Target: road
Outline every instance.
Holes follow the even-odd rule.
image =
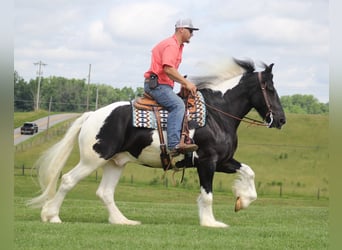
[[[16,145],[36,135],[41,132],[45,131],[48,127],[48,123],[50,127],[56,124],[76,117],[80,115],[79,113],[68,113],[66,114],[58,114],[45,117],[31,122],[35,122],[38,126],[38,133],[37,133],[33,135],[21,135],[20,132],[20,127],[15,129],[14,130],[14,145]]]

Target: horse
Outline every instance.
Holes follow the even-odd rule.
[[[59,216],[60,208],[66,195],[77,183],[97,169],[103,167],[102,179],[95,194],[104,202],[109,214],[108,222],[112,224],[133,225],[138,225],[142,222],[126,218],[116,205],[114,198],[115,190],[126,164],[132,162],[155,168],[163,168],[159,158],[160,148],[157,129],[148,128],[137,128],[132,125],[132,104],[126,100],[112,103],[95,111],[85,112],[73,122],[62,139],[46,151],[37,161],[38,178],[42,193],[28,201],[28,205],[41,208],[41,218],[42,222],[58,223],[62,222]],[[199,77],[193,78],[198,90],[203,96],[207,107],[205,126],[190,130],[190,136],[198,146],[198,150],[191,155],[191,167],[196,168],[199,177],[200,191],[197,200],[200,226],[223,228],[229,225],[215,219],[213,212],[213,179],[215,171],[231,174],[237,172],[238,176],[234,182],[232,190],[236,199],[235,210],[245,209],[256,199],[257,195],[254,182],[255,174],[251,167],[234,159],[234,154],[238,146],[237,129],[251,109],[255,109],[263,120],[265,127],[280,129],[286,122],[285,114],[273,82],[272,64],[268,65],[262,63],[264,70],[257,72],[253,61],[234,59],[234,69],[241,69],[238,75],[231,70],[229,80],[221,76]],[[60,177],[63,168],[78,138],[80,160],[76,166]],[[180,162],[185,156],[181,154],[175,158],[172,162]],[[57,185],[59,177],[62,181]]]

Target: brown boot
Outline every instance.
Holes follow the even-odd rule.
[[[176,147],[170,151],[170,155],[173,157],[177,156],[177,155],[196,151],[198,148],[199,147],[195,144],[183,144],[185,143],[176,145]]]

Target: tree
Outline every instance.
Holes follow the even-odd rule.
[[[328,104],[319,103],[318,99],[311,95],[306,95],[294,94],[296,95],[288,96],[282,96],[280,99],[283,107],[285,111],[291,113],[312,114],[325,114],[329,112],[329,104],[327,103]]]
[[[30,91],[30,87],[25,80],[21,77],[19,75],[15,70],[14,72],[14,111],[32,111],[34,108],[34,97],[32,91]]]
[[[89,110],[95,110],[96,106],[96,101],[98,102],[97,109],[117,101],[130,101],[138,96],[142,96],[144,92],[144,88],[138,87],[135,91],[130,87],[117,88],[104,84],[86,84],[85,79],[69,79],[62,77],[53,76],[41,79],[40,104],[40,108],[48,110],[51,97],[52,101],[51,111],[68,112],[82,112],[86,111],[88,88],[89,86]],[[280,99],[285,111],[289,113],[310,114],[325,114],[329,113],[329,103],[320,103],[313,95],[301,95],[298,94],[290,96],[282,96]],[[37,80],[32,80],[28,83],[23,80],[15,70],[14,73],[14,111],[33,111],[34,109],[37,91]]]
[[[48,110],[50,98],[52,99],[52,110],[56,111],[69,112],[83,112],[86,105],[86,95],[85,80],[73,79],[69,79],[62,77],[56,77],[54,76],[47,79],[43,79],[41,86],[41,107]]]

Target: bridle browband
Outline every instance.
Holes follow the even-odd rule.
[[[203,103],[208,107],[220,113],[240,121],[248,123],[252,125],[261,126],[265,126],[269,128],[273,122],[273,114],[270,103],[269,102],[266,91],[266,83],[262,78],[262,73],[260,72],[258,72],[258,79],[263,95],[268,111],[266,114],[265,121],[261,121],[254,119],[250,118],[246,116],[244,118],[240,118],[231,114],[230,114],[218,109],[215,107],[204,102]],[[266,120],[268,114],[270,118],[270,122],[268,123],[267,124]]]

